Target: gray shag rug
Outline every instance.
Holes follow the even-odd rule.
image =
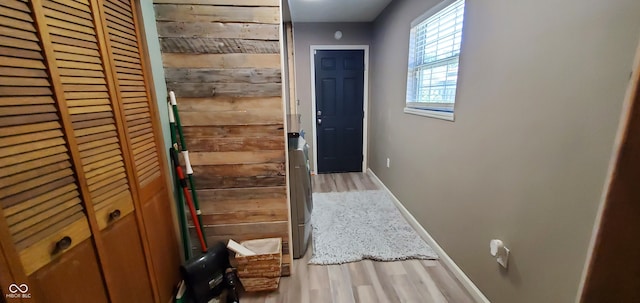
[[[313,202],[314,206],[311,218],[313,227],[313,254],[308,264],[340,264],[367,259],[382,261],[390,261],[412,259],[438,259],[437,254],[432,249],[405,220],[387,193],[381,190],[374,191],[319,193],[313,193]]]

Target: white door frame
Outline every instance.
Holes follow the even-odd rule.
[[[318,171],[317,144],[316,113],[317,113],[316,106],[315,70],[315,52],[318,50],[364,50],[364,75],[363,98],[363,109],[364,113],[363,122],[363,130],[362,134],[363,138],[363,153],[362,172],[366,172],[367,168],[368,144],[368,104],[369,100],[368,95],[369,76],[368,78],[369,54],[369,45],[310,45],[310,52],[311,76],[311,89],[312,111],[312,124],[313,146],[314,168],[314,174]]]

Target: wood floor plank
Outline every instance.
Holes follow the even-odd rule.
[[[425,302],[446,302],[446,300],[442,294],[437,288],[433,280],[426,271],[422,264],[417,260],[409,260],[405,262],[403,264],[412,282],[415,286],[418,292],[425,298],[430,298]]]
[[[474,302],[468,296],[465,292],[461,292],[460,290],[462,287],[459,282],[453,278],[451,274],[441,265],[440,266],[426,267],[426,271],[435,283],[436,287],[442,294],[446,298],[448,302],[454,302],[469,303]]]
[[[421,298],[415,287],[409,277],[405,274],[401,275],[391,275],[391,283],[396,294],[401,302],[428,302],[428,298]]]
[[[371,285],[364,285],[360,286],[356,286],[356,298],[357,302],[362,303],[375,303],[379,302],[374,289]]]

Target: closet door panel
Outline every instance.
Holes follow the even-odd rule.
[[[31,9],[23,1],[1,1],[0,6],[0,103],[0,205],[12,239],[2,239],[13,242],[22,263],[25,274],[29,275],[68,252],[72,252],[74,247],[91,236],[73,168],[69,150],[47,72],[41,46],[31,14]],[[57,247],[58,243],[66,238],[72,241],[68,245]]]
[[[161,177],[160,153],[157,147],[162,146],[154,134],[154,124],[158,122],[154,120],[150,102],[151,98],[148,89],[143,66],[141,60],[140,39],[134,17],[134,12],[130,1],[122,0],[106,0],[101,3],[106,22],[106,31],[110,54],[113,60],[116,82],[120,102],[123,109],[127,135],[131,148],[134,171],[140,190],[142,203],[145,203],[165,184]]]
[[[159,123],[149,89],[151,80],[146,74],[140,26],[137,22],[136,8],[133,1],[121,0],[105,0],[100,2],[104,22],[103,26],[119,103],[120,111],[124,121],[126,137],[129,147],[134,178],[137,185],[137,199],[139,203],[139,214],[143,217],[144,225],[140,227],[146,235],[151,268],[154,273],[160,302],[165,302],[170,299],[174,285],[179,281],[180,277],[178,270],[180,262],[178,249],[177,235],[174,228],[169,195],[163,171],[165,169]]]
[[[140,238],[134,215],[130,214],[125,217],[110,224],[108,228],[104,230],[102,234],[106,249],[105,254],[107,259],[107,263],[111,270],[112,282],[111,298],[114,303],[126,302],[147,303],[153,302],[153,295],[151,285],[147,274],[147,270],[142,246],[140,243]]]
[[[38,302],[57,303],[108,303],[106,291],[101,278],[101,275],[93,248],[93,244],[91,240],[85,240],[74,249],[37,271],[29,277],[29,289],[38,300]]]
[[[145,228],[148,232],[148,238],[153,265],[155,269],[160,298],[160,302],[168,302],[171,298],[173,290],[176,284],[180,279],[179,267],[180,263],[180,256],[178,250],[177,235],[174,226],[172,214],[169,205],[170,205],[169,198],[166,192],[162,191],[151,198],[149,202],[143,206],[143,211],[145,215]]]
[[[88,1],[73,1],[43,0],[43,4],[47,27],[51,40],[58,72],[60,73],[65,102],[71,117],[74,135],[77,142],[83,171],[85,176],[92,203],[96,212],[101,214],[109,213],[117,208],[121,211],[123,216],[133,211],[133,201],[121,147],[122,142],[118,135],[117,126],[111,101],[113,97],[108,88],[103,62],[104,58],[100,56],[98,39],[93,19],[94,17]],[[106,227],[106,223],[102,215],[98,220],[101,229]]]

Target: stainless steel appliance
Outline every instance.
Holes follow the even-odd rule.
[[[303,137],[290,134],[288,139],[289,171],[291,206],[293,258],[301,258],[305,253],[311,238],[311,231],[312,229],[310,220],[313,207],[312,196],[312,190],[308,152],[308,146]]]

